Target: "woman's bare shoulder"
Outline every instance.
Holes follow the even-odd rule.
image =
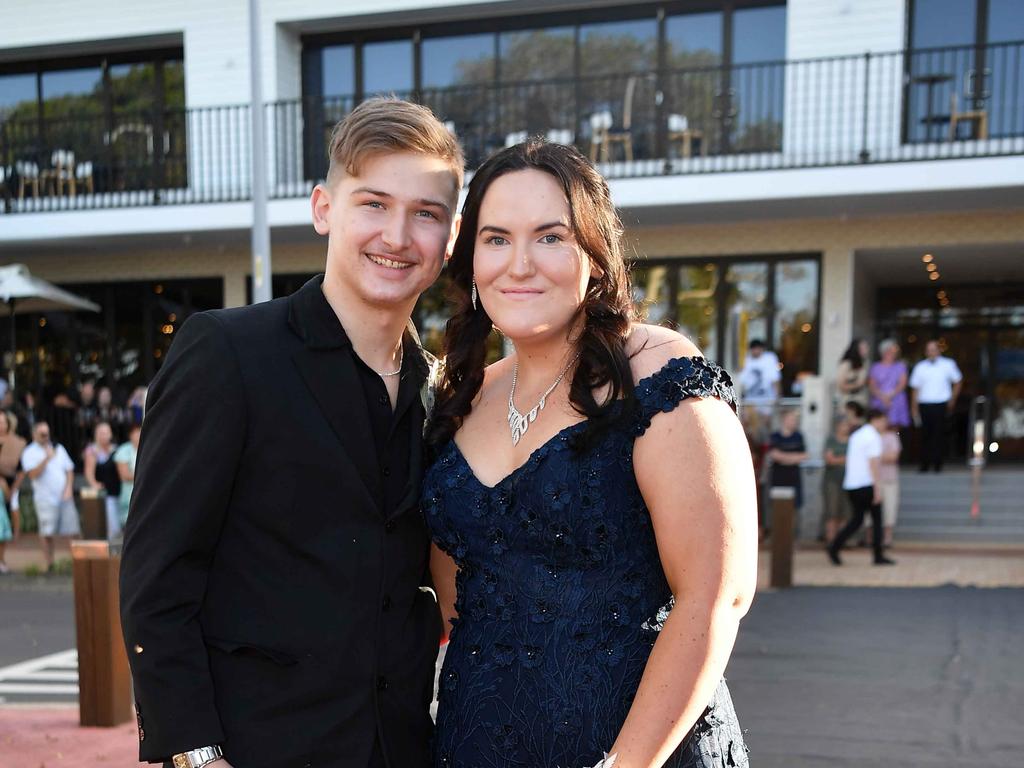
[[[703,357],[702,353],[694,343],[678,332],[664,327],[646,324],[635,324],[626,341],[626,352],[629,357],[634,380],[638,381],[659,371],[672,359],[686,357]]]

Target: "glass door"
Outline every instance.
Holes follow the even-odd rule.
[[[989,457],[995,460],[1024,460],[1024,328],[995,330],[995,338],[992,374],[991,442]]]

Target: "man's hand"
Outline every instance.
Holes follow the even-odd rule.
[[[947,409],[947,413],[952,414],[955,408],[955,400],[951,399],[946,404]]]
[[[876,484],[873,488],[873,497],[872,497],[874,505],[880,505],[882,502],[882,498],[881,489]]]
[[[55,454],[55,450],[52,444],[48,444],[45,449],[45,457],[47,461],[53,458]]]

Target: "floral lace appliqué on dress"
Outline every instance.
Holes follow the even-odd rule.
[[[453,440],[446,446],[425,476],[423,505],[434,541],[458,563],[456,619],[441,674],[434,762],[438,768],[575,768],[596,763],[613,743],[625,719],[672,598],[658,554],[650,516],[637,485],[632,462],[633,443],[650,425],[652,418],[691,397],[716,397],[735,405],[729,375],[701,358],[678,358],[636,385],[636,416],[620,420],[583,453],[570,448],[572,438],[587,422],[577,423],[559,432],[493,488],[480,484]],[[724,680],[691,734],[666,764],[672,768],[748,766],[747,752]]]

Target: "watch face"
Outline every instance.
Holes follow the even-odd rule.
[[[191,768],[191,764],[186,754],[178,754],[173,756],[172,761],[174,768]]]

